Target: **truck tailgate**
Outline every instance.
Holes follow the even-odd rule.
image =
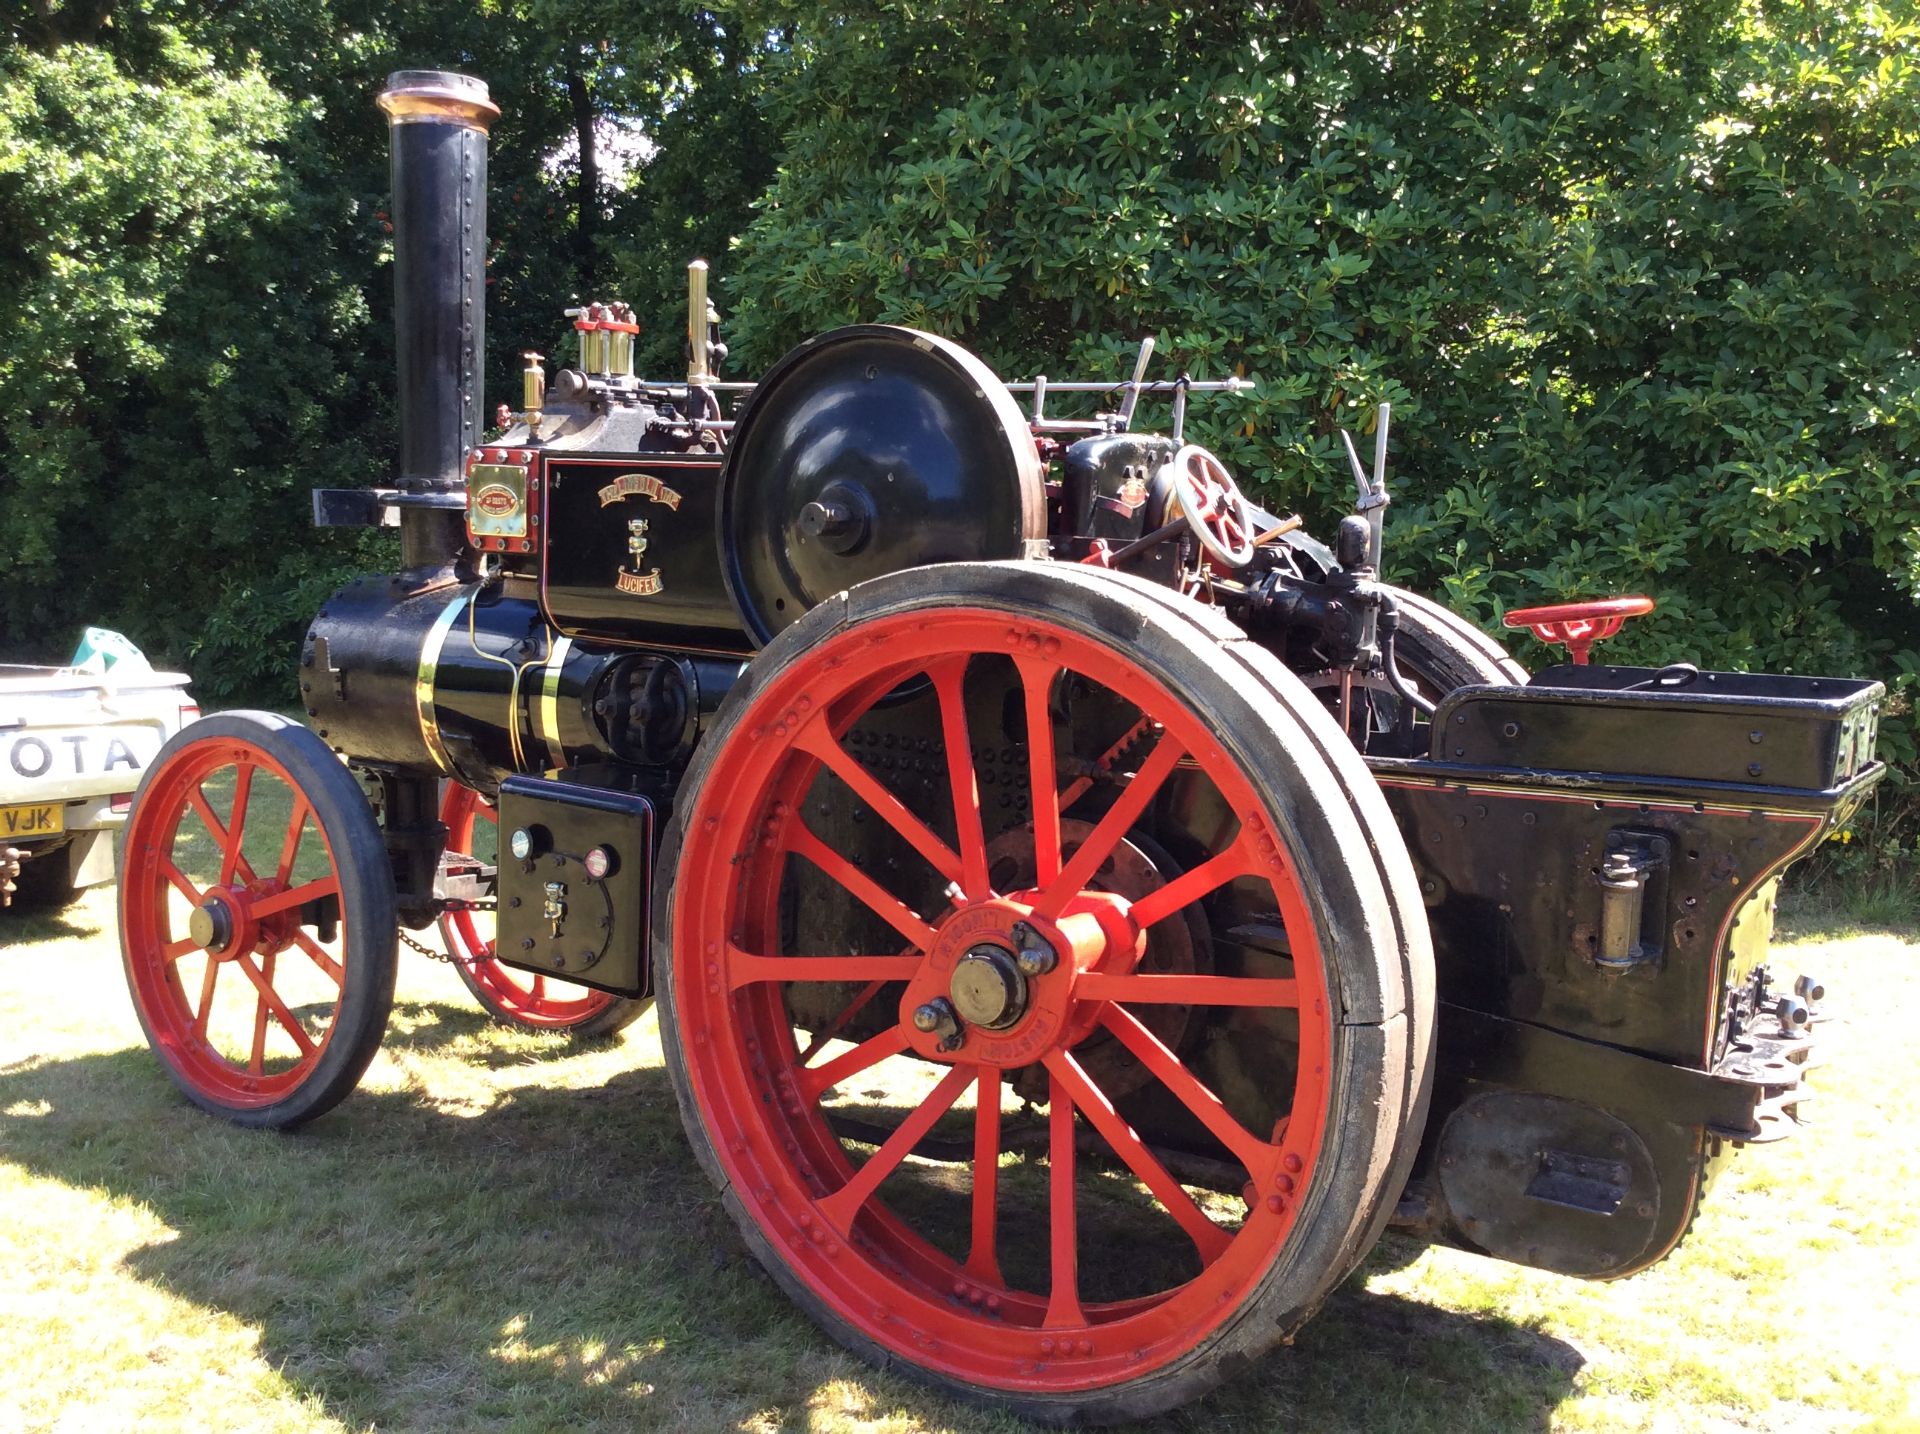
[[[0,667],[0,805],[71,800],[131,791],[169,734],[178,728],[182,708],[191,704],[185,693],[186,678],[167,674],[146,678],[139,685],[111,686],[54,670],[38,674]]]

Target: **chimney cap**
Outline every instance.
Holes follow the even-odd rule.
[[[457,72],[429,70],[404,70],[391,73],[386,87],[377,97],[377,103],[393,124],[414,123],[454,124],[486,132],[501,110],[491,101],[485,81]]]

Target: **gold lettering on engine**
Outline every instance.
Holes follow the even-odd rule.
[[[683,496],[654,475],[643,473],[629,473],[620,476],[598,490],[599,505],[605,507],[630,496],[642,496],[677,511]]]
[[[617,590],[626,594],[648,596],[657,594],[663,590],[663,581],[659,569],[655,568],[643,575],[623,569],[618,572],[615,583]]]

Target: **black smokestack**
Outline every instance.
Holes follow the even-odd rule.
[[[463,458],[482,433],[488,128],[499,113],[483,81],[453,72],[408,70],[393,73],[377,101],[390,122],[400,454],[396,486],[409,493],[456,493],[463,487]],[[461,510],[402,507],[403,565],[410,568],[450,563],[464,541]]]

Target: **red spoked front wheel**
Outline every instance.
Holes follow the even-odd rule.
[[[768,646],[704,740],[661,856],[673,882],[654,936],[663,1038],[691,1140],[764,1263],[814,1316],[849,1346],[955,1390],[1048,1418],[1130,1418],[1178,1403],[1216,1382],[1224,1361],[1268,1348],[1301,1321],[1371,1245],[1410,1159],[1425,1110],[1432,962],[1404,848],[1364,768],[1308,692],[1231,628],[1145,583],[1078,567],[969,563],[883,577],[815,610]],[[1154,931],[1195,918],[1211,939],[1204,967],[1168,972]],[[1170,868],[1138,874],[1154,851]]]
[[[352,1091],[378,1047],[393,998],[397,928],[391,870],[379,828],[357,783],[319,737],[285,718],[262,712],[231,712],[200,720],[167,742],[139,786],[125,832],[119,900],[123,961],[137,1015],[167,1073],[195,1103],[245,1125],[284,1128],[315,1118]]]
[[[607,1036],[619,1031],[643,1014],[651,1002],[628,998],[506,966],[497,960],[491,913],[469,909],[448,910],[440,920],[441,934],[463,983],[490,1016],[503,1024],[522,1028],[559,1030],[583,1037]],[[447,787],[440,818],[448,830],[446,849],[457,860],[464,857],[487,866],[498,865],[498,818],[495,806],[473,790],[455,783]]]

